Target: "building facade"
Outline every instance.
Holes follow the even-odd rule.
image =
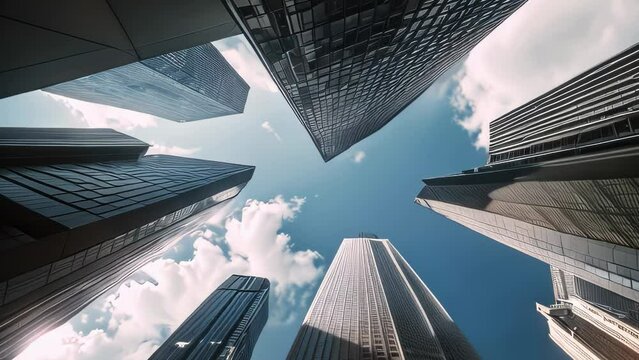
[[[264,278],[249,276],[232,275],[209,296],[169,337],[163,344],[150,358],[160,360],[212,359],[225,360],[250,360],[255,345],[268,317],[269,281]]]
[[[51,2],[25,0],[17,2],[7,2],[0,10],[0,25],[6,34],[12,35],[0,38],[0,47],[5,55],[0,58],[0,98],[35,90],[164,54],[193,47],[242,33],[226,9],[223,0],[204,0],[184,1],[176,0],[154,1],[101,0],[95,1],[67,0],[63,7]]]
[[[394,2],[390,1],[328,1],[305,2],[225,0],[253,47],[301,122],[305,127],[326,162],[380,129],[434,83],[437,78],[463,57],[492,30],[523,4],[526,0],[451,0]]]
[[[639,73],[639,44],[636,44],[533,100],[492,121],[490,125],[489,167],[511,166],[598,152],[606,149],[637,145],[639,141],[639,84],[634,80]]]
[[[534,257],[601,288],[633,301],[639,300],[639,168],[639,124],[636,117],[639,110],[636,93],[639,87],[633,79],[639,75],[639,44],[610,59],[492,122],[489,160],[486,165],[454,175],[425,179],[425,186],[417,197],[416,202],[486,236]]]
[[[190,121],[242,113],[248,96],[249,86],[232,67],[212,44],[208,43],[203,45],[158,56],[45,88],[44,91],[85,101],[103,104],[141,112],[180,122]]]
[[[46,160],[38,146],[33,146],[33,153],[22,153],[23,166],[13,164],[0,167],[0,211],[4,214],[0,228],[2,247],[0,254],[0,358],[15,356],[37,337],[67,321],[89,303],[174,245],[181,235],[196,228],[215,211],[215,205],[234,197],[252,177],[254,167],[240,165],[162,155],[141,156],[149,145],[109,129],[69,130],[65,141],[66,129],[50,129],[50,144],[42,146],[54,149],[61,143],[66,143],[65,155]],[[39,130],[13,129],[16,138],[12,143],[22,143],[34,138],[45,145],[48,134]],[[118,160],[106,161],[104,150],[112,146]],[[100,139],[93,144],[89,136]],[[4,144],[10,143],[5,137]]]
[[[595,285],[590,284],[576,276],[551,266],[551,275],[555,297],[555,304],[548,307],[537,304],[537,310],[547,321],[549,328],[549,336],[558,346],[574,359],[611,360],[629,360],[639,358],[639,302],[628,300]]]
[[[287,358],[291,360],[314,359],[318,358],[329,359],[476,359],[478,355],[440,303],[389,241],[375,238],[350,238],[343,241],[310,307]]]

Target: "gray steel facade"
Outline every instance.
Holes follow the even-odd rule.
[[[489,164],[454,175],[425,179],[426,185],[417,197],[416,202],[478,232],[556,267],[589,283],[633,301],[639,301],[639,167],[639,126],[636,113],[639,107],[635,77],[639,74],[639,45],[635,45],[612,58],[492,122]]]
[[[469,359],[478,358],[476,352],[439,302],[408,264],[388,240],[365,238],[344,239],[310,307],[287,358],[291,360],[316,359]]]
[[[248,96],[249,86],[231,66],[214,46],[209,43],[192,48],[162,55],[46,88],[45,91],[81,100],[113,106],[150,114],[179,122],[190,121],[242,113]]]
[[[554,266],[550,266],[551,277],[555,301],[566,300],[575,297],[604,308],[608,311],[615,314],[625,322],[636,329],[639,335],[639,300],[635,301],[628,299],[601,287],[591,283],[575,275],[562,270]]]
[[[429,87],[441,75],[465,55],[492,30],[523,4],[525,0],[351,1],[266,1],[226,0],[230,8],[261,59],[307,131],[326,162],[381,128]]]
[[[418,198],[418,202],[449,219],[490,238],[544,262],[576,275],[583,279],[630,299],[639,299],[639,250],[632,248],[560,232],[524,221],[515,218],[438,200]]]
[[[639,43],[622,52],[535,99],[492,121],[490,125],[490,149],[489,165],[514,165],[595,152],[607,148],[639,144],[639,84],[636,79],[639,74]]]
[[[423,180],[427,184],[416,198],[424,203],[435,200],[501,215],[560,232],[632,248],[639,248],[639,169],[631,165],[639,163],[639,146],[626,149],[609,150],[602,153],[576,156],[514,168],[496,169]]]
[[[169,337],[163,344],[150,358],[160,360],[175,359],[184,359],[250,360],[253,349],[268,318],[269,281],[263,278],[248,276],[232,275],[209,296]]]
[[[627,299],[555,267],[551,266],[550,270],[555,297],[555,304],[548,308],[537,305],[538,312],[547,319],[550,331],[550,337],[570,356],[575,359],[630,360],[639,358],[639,302]]]
[[[131,63],[240,34],[240,30],[226,9],[223,0],[192,0],[188,1],[174,0],[93,0],[65,0],[63,7],[57,2],[34,0],[4,2],[0,10],[0,25],[5,36],[0,39],[0,46],[4,56],[0,57],[0,98],[39,89]]]
[[[34,339],[68,320],[90,302],[175,244],[179,237],[198,226],[215,211],[214,206],[235,196],[251,178],[254,167],[161,155],[140,156],[139,144],[121,152],[119,160],[94,162],[85,157],[76,162],[72,152],[65,163],[60,157],[50,163],[0,167],[0,211],[4,214],[0,228],[1,249],[0,254],[0,358],[15,356]],[[100,141],[100,146],[134,142],[127,136],[107,130],[85,129],[85,136],[100,132],[107,136]],[[69,131],[68,143],[91,143],[86,136],[83,142],[76,139],[83,130]],[[21,143],[28,139],[26,130],[19,133],[23,136],[14,142]],[[51,136],[58,142],[64,142],[59,132]],[[35,149],[33,155],[41,161],[40,152]],[[43,141],[46,136],[41,133],[37,137]]]
[[[75,162],[88,162],[137,159],[147,152],[149,144],[111,129],[102,128],[86,129],[62,128],[34,128],[2,127],[0,133],[0,166],[17,165],[30,165],[60,162],[68,162],[70,158]]]

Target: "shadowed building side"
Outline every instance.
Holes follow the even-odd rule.
[[[270,284],[267,279],[249,276],[232,275],[209,296],[202,303],[170,336],[150,358],[161,360],[171,359],[178,360],[194,359],[250,360],[253,349],[268,317],[268,296]]]
[[[28,128],[2,127],[0,133],[0,166],[16,165],[17,166],[75,162],[73,163],[104,161],[125,160],[136,160],[145,154],[150,145],[137,139],[111,129],[103,128],[82,129],[66,128]]]
[[[324,1],[306,2],[225,0],[251,44],[310,136],[325,162],[333,158],[380,129],[427,89],[446,71],[526,1],[520,0],[473,1],[469,0],[403,1],[362,2],[350,1]]]
[[[142,266],[172,246],[182,234],[193,230],[215,211],[214,206],[236,196],[251,178],[254,167],[161,155],[139,157],[139,148],[134,148],[125,160],[90,162],[87,156],[77,163],[72,155],[67,164],[60,158],[49,164],[0,167],[0,208],[4,216],[0,225],[2,248],[0,252],[0,358],[15,356],[38,336],[62,324],[94,299],[125,279]],[[109,136],[115,147],[119,145],[112,137],[128,142],[130,138],[113,131]],[[94,129],[78,130],[73,136],[94,134]],[[41,141],[47,137],[38,130],[33,130]],[[85,139],[69,145],[82,147]],[[109,147],[106,143],[100,141],[100,146]]]
[[[422,204],[433,200],[501,215],[563,233],[583,237],[632,248],[639,248],[639,169],[632,164],[639,164],[639,146],[616,150],[608,150],[600,153],[577,156],[515,167],[467,173],[423,180],[426,185],[416,198]]]
[[[5,56],[0,57],[0,98],[35,90],[164,54],[192,47],[242,33],[221,0],[164,1],[144,0],[129,1],[125,0],[66,0],[63,6],[56,2],[31,0],[5,2],[0,9],[0,26],[4,35],[0,40],[0,46]]]
[[[318,357],[331,359],[471,359],[479,357],[456,325],[441,305],[388,240],[357,238],[343,241],[314,299],[287,358],[291,360],[314,359]]]

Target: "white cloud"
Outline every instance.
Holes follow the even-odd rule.
[[[206,240],[214,235],[214,229],[205,229],[190,234],[197,237],[193,243],[194,254],[191,260],[177,262],[171,259],[161,259],[148,264],[142,270],[157,283],[131,281],[121,286],[101,304],[93,304],[92,308],[102,309],[108,324],[105,329],[95,329],[84,335],[76,330],[68,323],[37,339],[18,359],[146,359],[162,342],[167,334],[163,329],[173,330],[225,279],[232,274],[249,274],[268,278],[271,282],[271,307],[269,317],[269,323],[295,321],[295,315],[301,313],[310,297],[309,286],[317,281],[324,269],[315,264],[322,257],[313,250],[298,251],[293,249],[290,236],[280,232],[284,222],[293,220],[301,210],[305,202],[304,198],[295,197],[287,201],[280,195],[269,201],[248,200],[241,210],[241,217],[231,215],[224,224],[226,235],[222,245]],[[225,214],[236,214],[226,209]]]
[[[361,163],[364,159],[366,157],[366,153],[363,151],[358,151],[354,153],[352,157],[353,162],[357,163]]]
[[[151,146],[147,152],[147,154],[162,154],[180,156],[187,156],[192,155],[200,150],[200,148],[185,148],[177,146],[170,146],[154,143],[156,142],[151,142]]]
[[[278,88],[257,56],[243,35],[233,37],[220,40],[213,43],[225,58],[251,87],[264,90],[271,92],[277,92]]]
[[[277,140],[281,142],[281,138],[279,134],[275,130],[269,122],[270,121],[264,121],[261,125],[262,128],[264,129],[268,132],[274,135]]]
[[[43,92],[45,95],[63,104],[79,122],[85,123],[88,127],[99,128],[113,128],[119,130],[132,130],[138,127],[140,128],[157,127],[157,118],[151,115],[105,105],[93,103],[65,97],[60,95]]]
[[[479,132],[475,144],[477,148],[487,148],[489,141],[489,122],[545,92],[639,41],[639,27],[635,24],[639,14],[639,2],[635,0],[535,0],[528,2],[472,50],[457,78],[459,85],[451,103],[461,111],[459,122],[471,134]],[[463,112],[470,110],[470,114]]]

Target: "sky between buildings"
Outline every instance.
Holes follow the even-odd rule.
[[[254,178],[236,200],[222,208],[200,231],[187,235],[164,258],[151,263],[129,281],[100,298],[66,324],[39,339],[20,357],[24,359],[145,359],[214,288],[233,272],[266,277],[271,280],[271,313],[254,353],[254,360],[284,359],[318,286],[342,239],[365,231],[390,240],[431,289],[482,356],[487,359],[565,359],[565,355],[548,339],[546,322],[535,313],[535,301],[545,304],[553,302],[548,266],[475,233],[412,203],[423,178],[450,174],[485,163],[489,121],[639,41],[639,2],[628,0],[531,0],[483,41],[468,56],[383,129],[328,163],[323,162],[313,143],[242,36],[214,43],[251,86],[245,114],[181,124],[138,113],[52,96],[38,91],[0,100],[3,126],[112,127],[155,145],[152,152],[256,165]]]

